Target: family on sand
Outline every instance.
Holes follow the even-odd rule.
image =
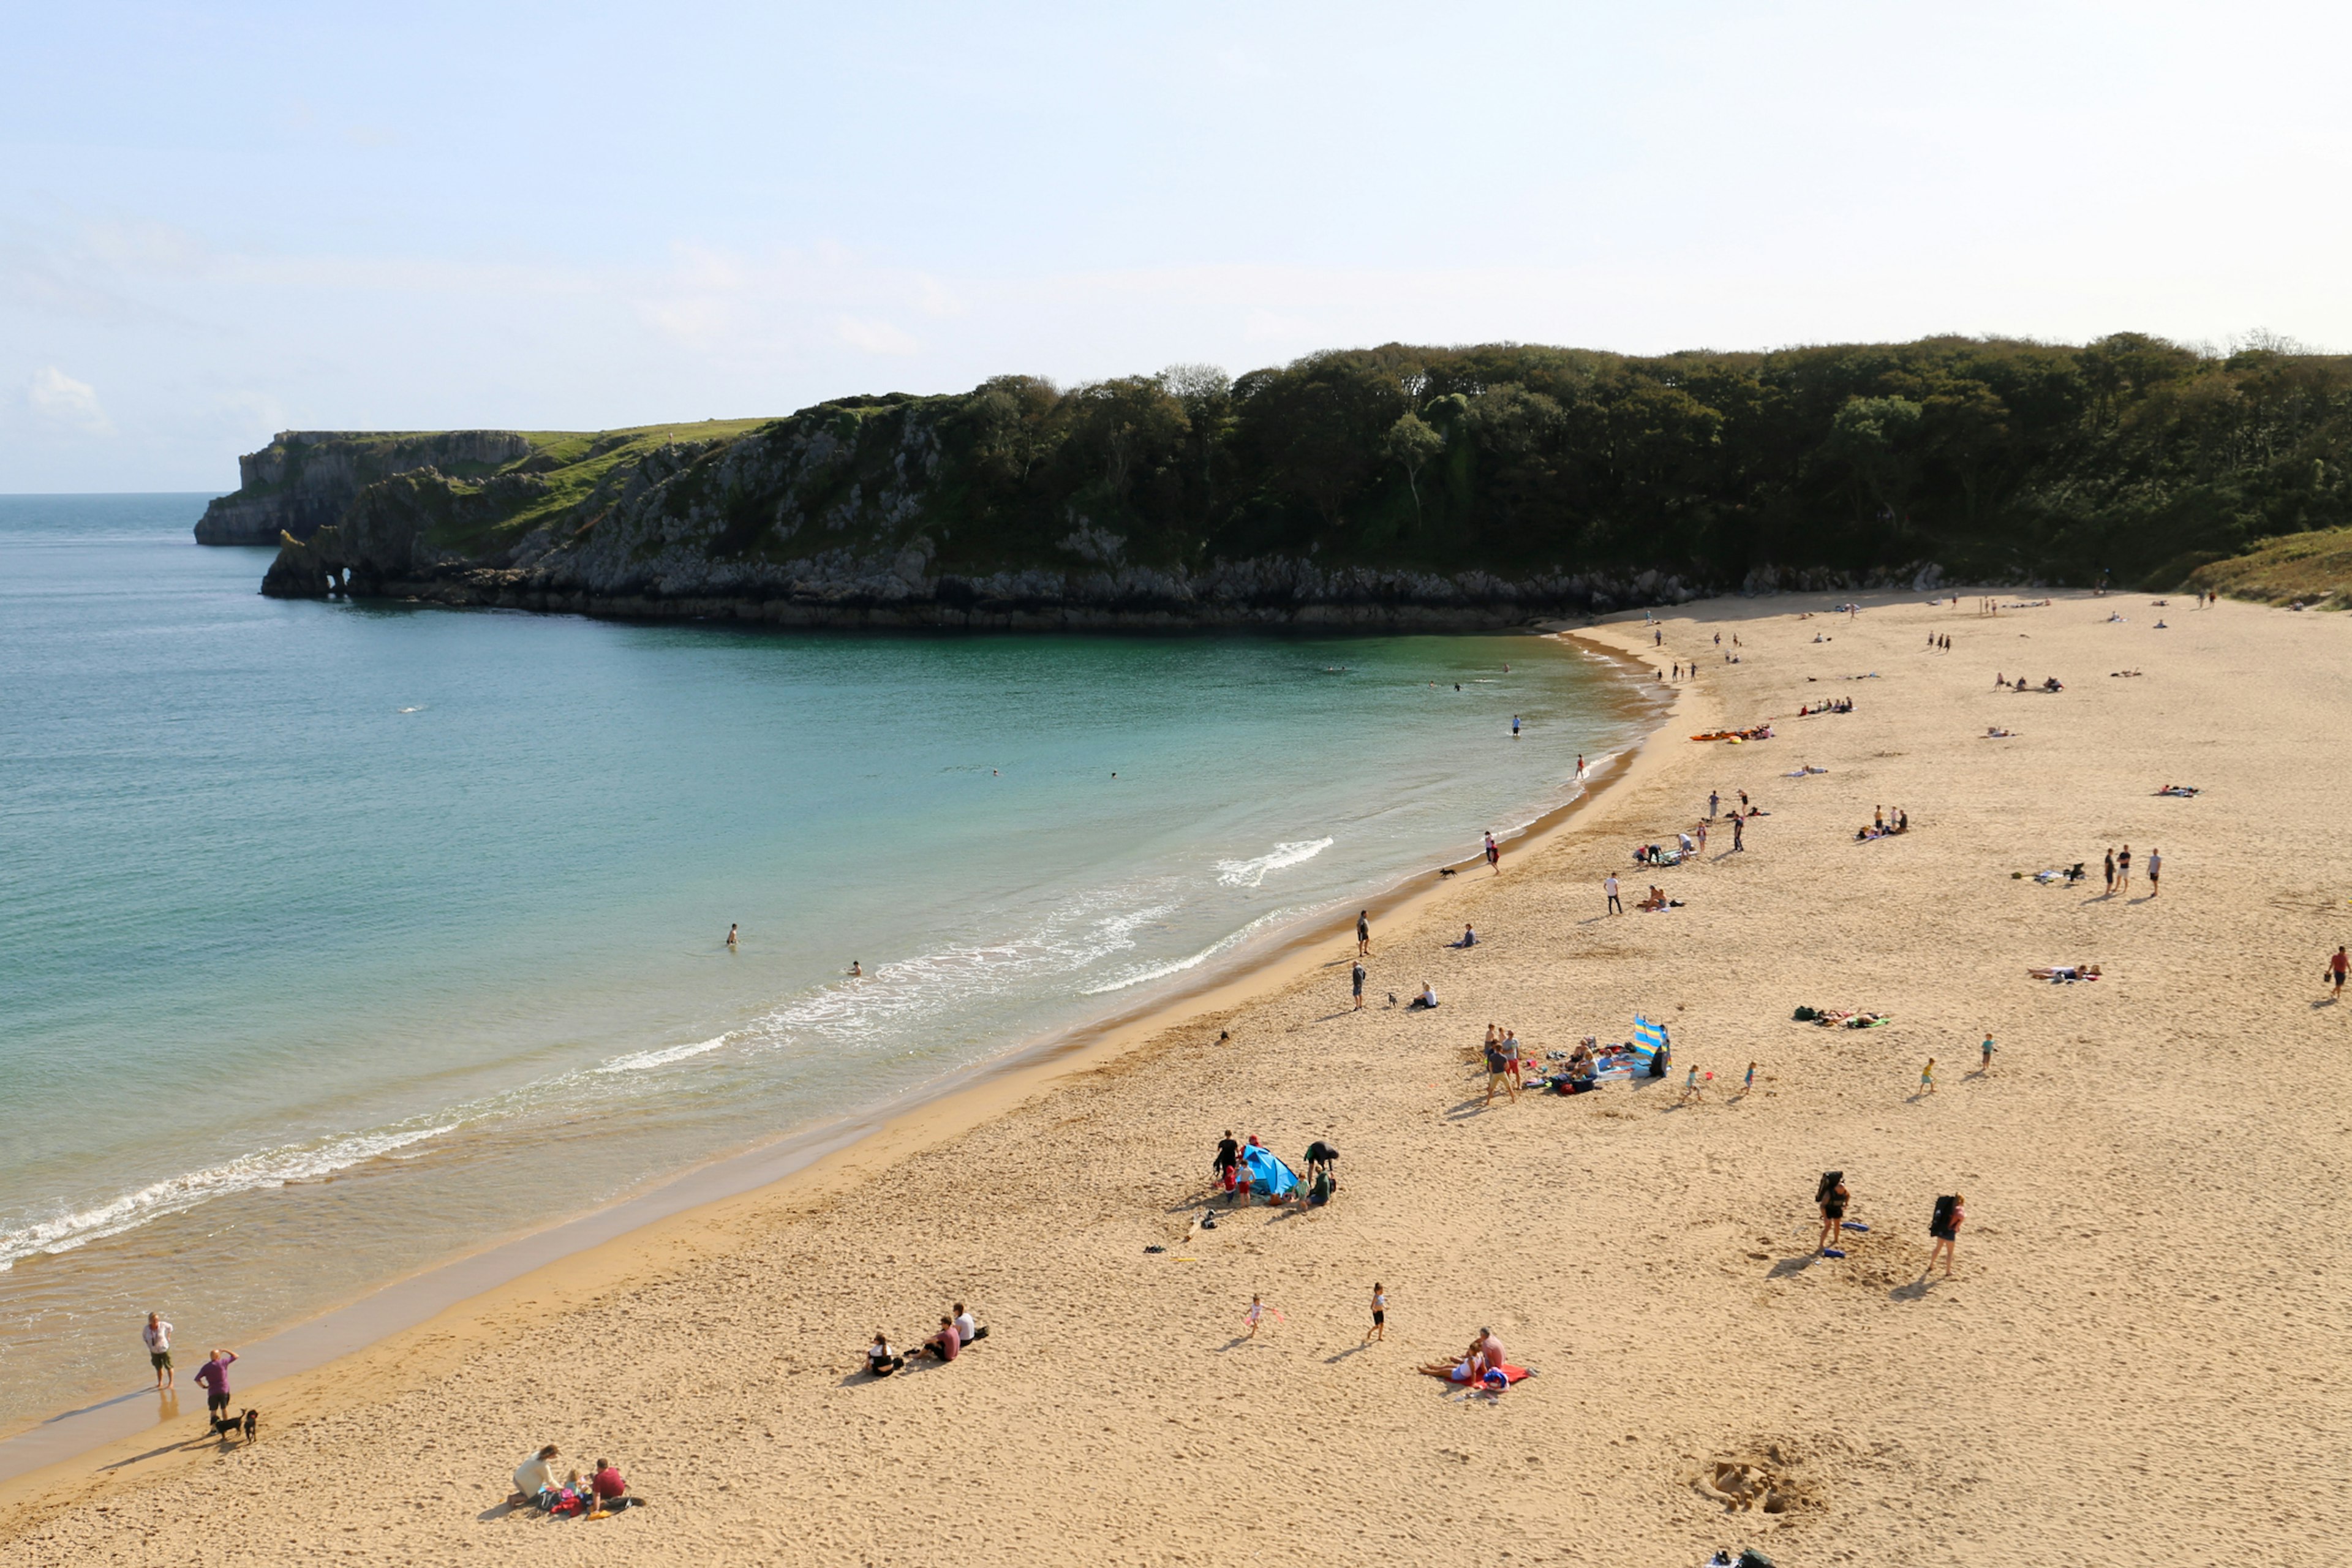
[[[600,1518],[635,1507],[648,1506],[644,1499],[629,1494],[625,1480],[608,1458],[599,1458],[586,1480],[575,1468],[560,1482],[555,1477],[555,1462],[561,1455],[557,1445],[550,1444],[525,1458],[513,1471],[513,1492],[507,1500],[510,1507],[528,1507],[551,1516]]]
[[[943,1364],[956,1359],[962,1350],[988,1334],[988,1329],[977,1324],[963,1303],[956,1302],[952,1316],[941,1315],[937,1331],[908,1357],[893,1348],[885,1331],[878,1330],[864,1355],[864,1370],[877,1378],[887,1377],[902,1369],[909,1359],[928,1358]]]

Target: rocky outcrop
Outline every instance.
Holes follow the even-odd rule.
[[[545,453],[491,475],[457,476],[429,465],[386,476],[361,489],[334,522],[285,541],[262,591],[283,598],[341,595],[628,617],[704,618],[792,626],[1102,629],[1199,626],[1474,629],[1691,599],[1711,592],[1934,584],[1936,569],[1915,564],[1868,575],[1759,567],[1741,584],[1643,567],[1443,568],[1322,557],[1317,543],[1224,552],[1211,539],[1144,530],[1115,505],[1016,509],[992,500],[959,434],[954,400],[898,399],[818,409],[719,437],[681,440],[664,431],[622,432],[560,448],[575,455],[561,465]]]
[[[528,458],[533,449],[528,438],[515,432],[475,430],[430,433],[281,431],[265,449],[240,457],[240,489],[211,502],[194,530],[198,542],[209,544],[275,543],[283,535],[304,541],[338,520],[366,486],[398,474],[430,467],[449,473],[488,470]]]

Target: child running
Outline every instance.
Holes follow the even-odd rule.
[[[1277,1310],[1265,1304],[1258,1294],[1254,1294],[1249,1307],[1244,1314],[1244,1321],[1248,1325],[1247,1338],[1255,1339],[1263,1320],[1269,1316],[1278,1322],[1286,1321]]]

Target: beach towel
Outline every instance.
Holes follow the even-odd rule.
[[[1248,1168],[1255,1193],[1272,1198],[1286,1196],[1296,1191],[1300,1184],[1298,1176],[1272,1152],[1261,1146],[1250,1145],[1240,1150],[1241,1159]]]

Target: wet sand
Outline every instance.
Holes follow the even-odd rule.
[[[1986,619],[1959,605],[1877,599],[1853,622],[1797,596],[1685,606],[1653,649],[1638,619],[1599,633],[1656,662],[1697,657],[1679,712],[1618,784],[1489,876],[1465,873],[1380,920],[1367,1012],[1347,1007],[1350,941],[1334,939],[1086,1048],[927,1106],[797,1174],[559,1262],[317,1371],[239,1391],[266,1411],[257,1445],[219,1448],[193,1418],[12,1482],[0,1562],[467,1562],[485,1548],[565,1561],[1162,1563],[1224,1560],[1698,1563],[1712,1547],[1754,1542],[1784,1563],[2334,1562],[2347,1422],[2331,1393],[2347,1316],[2330,1214],[2345,1198],[2341,1014],[2317,983],[2352,914],[2336,834],[2352,633],[2338,617],[2077,595]],[[1667,1082],[1483,1106],[1469,1051],[1491,1018],[1540,1051],[1630,1036],[1636,1010],[1674,1026],[1678,1068]],[[1198,1232],[1212,1145],[1227,1127],[1297,1156],[1318,1136],[1343,1150],[1339,1200],[1315,1213],[1254,1209]],[[609,1453],[656,1507],[592,1523],[507,1515],[507,1471],[542,1441],[582,1461]],[[851,1372],[875,1328],[909,1343],[960,1299],[993,1331],[956,1363],[876,1384]],[[1488,1325],[1538,1376],[1491,1405],[1412,1373]],[[1694,824],[1712,786],[1763,805],[1740,854],[1719,824],[1703,864],[1651,874],[1627,850]],[[1861,1233],[1840,1261],[1810,1258],[1815,1176],[1844,1170]],[[2098,852],[2121,842],[2166,857],[2163,896],[2100,897]],[[1930,1205],[1968,1194],[1957,1279],[1924,1277]],[[1780,1510],[1732,1511],[1708,1489],[1727,1460],[1768,1477]],[[1614,868],[1632,895],[1656,880],[1685,908],[1609,918],[1596,884]],[[1753,1058],[1758,1091],[1676,1103],[1685,1062],[1732,1083]],[[1891,1012],[1886,1028],[1822,1029],[1790,1019],[1797,1005]],[[1681,736],[1770,717],[1780,738],[1736,747]],[[2098,962],[2099,983],[2036,984],[2029,963]],[[1908,810],[1908,835],[1854,844],[1874,805]],[[1388,1341],[1360,1346],[1372,1280],[1390,1290]],[[2080,859],[2093,880],[2072,889],[2010,877]],[[1429,1016],[1381,1005],[1426,979],[1445,1003]],[[1994,692],[1993,671],[2065,680],[2060,694]],[[1239,1320],[1254,1290],[1286,1316],[1250,1341]],[[1795,719],[1799,703],[1852,696],[1856,713]],[[1482,945],[1444,950],[1467,918]]]

